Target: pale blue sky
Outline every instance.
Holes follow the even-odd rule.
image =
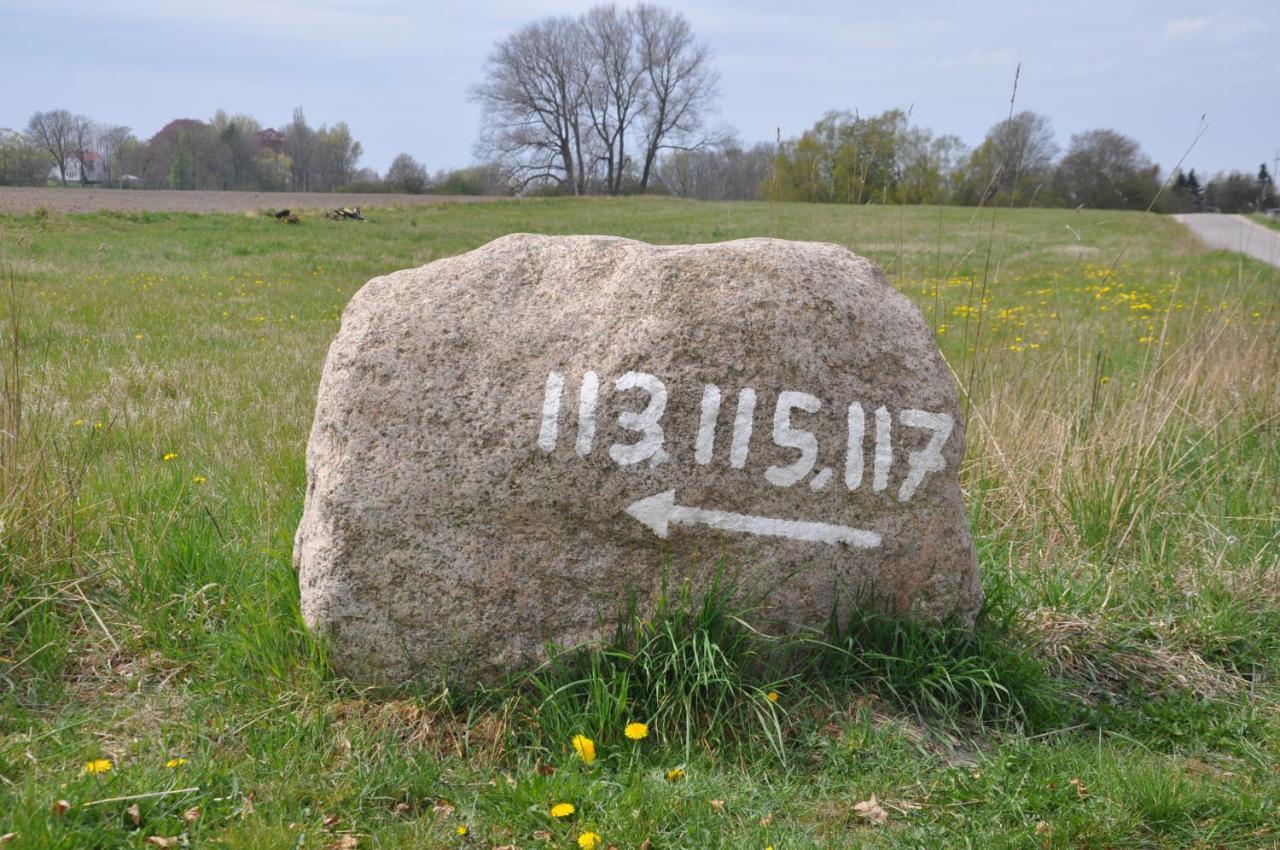
[[[682,11],[713,48],[721,78],[720,118],[748,142],[798,134],[830,108],[877,112],[890,107],[913,107],[915,122],[974,144],[1006,112],[1015,65],[1023,66],[1017,106],[1047,113],[1064,148],[1072,132],[1107,126],[1135,137],[1167,169],[1179,159],[1207,113],[1208,130],[1186,163],[1204,173],[1232,167],[1253,170],[1280,150],[1280,4],[1277,0],[1129,2],[955,3],[720,2],[696,0],[667,4]],[[367,151],[362,164],[384,170],[397,151],[408,151],[433,170],[470,162],[480,114],[466,93],[483,75],[485,58],[495,41],[534,17],[580,11],[594,4],[539,1],[416,3],[405,0],[257,2],[250,0],[76,2],[0,0],[0,46],[6,82],[0,94],[0,126],[22,127],[35,109],[65,108],[131,127],[144,139],[174,117],[208,118],[219,107],[253,114],[267,125],[282,125],[300,104],[313,125],[346,120]]]

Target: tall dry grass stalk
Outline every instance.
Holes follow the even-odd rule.
[[[33,353],[25,337],[23,294],[15,267],[6,264],[0,306],[0,530],[0,548],[9,555],[10,564],[24,564],[38,575],[55,562],[73,562],[76,548],[77,491],[88,465],[87,447],[56,439],[48,395],[31,382],[31,377],[46,374],[39,353]]]
[[[3,365],[0,380],[0,505],[8,505],[21,487],[19,462],[23,432],[22,412],[23,408],[23,380],[20,337],[21,317],[15,275],[11,266],[5,268],[6,319],[3,330]]]
[[[1213,314],[1201,320],[1174,346],[1168,313],[1138,377],[1128,386],[1114,386],[1099,366],[1100,359],[1083,349],[1059,359],[1057,368],[1035,380],[992,380],[965,389],[972,402],[967,481],[984,481],[982,510],[994,519],[997,530],[1017,525],[1042,529],[1051,543],[1124,547],[1144,520],[1170,501],[1170,494],[1191,484],[1207,484],[1231,465],[1210,462],[1258,430],[1274,429],[1280,418],[1280,338],[1259,326],[1249,327],[1241,313],[1250,299],[1244,293],[1231,312]]]

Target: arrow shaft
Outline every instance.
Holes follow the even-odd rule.
[[[844,543],[857,548],[873,548],[880,545],[881,537],[878,533],[839,525],[806,521],[788,520],[675,505],[670,511],[669,522],[688,525],[699,524],[726,531],[831,544]]]

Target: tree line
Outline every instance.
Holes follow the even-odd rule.
[[[702,199],[868,203],[1055,206],[1182,211],[1209,209],[1243,213],[1280,204],[1265,163],[1255,172],[1230,171],[1204,180],[1193,171],[1164,175],[1133,138],[1103,127],[1072,135],[1063,152],[1046,115],[1023,110],[992,126],[978,145],[913,124],[910,112],[894,108],[874,115],[832,110],[798,136],[744,146],[732,129],[713,123],[719,80],[709,45],[697,37],[683,14],[643,2],[631,7],[599,5],[577,16],[552,16],[531,22],[497,42],[470,97],[481,106],[482,126],[475,166],[431,173],[407,152],[397,155],[384,175],[359,165],[363,150],[345,122],[312,128],[300,107],[281,129],[265,127],[254,116],[218,111],[210,120],[176,119],[143,142],[126,127],[98,122],[62,109],[35,113],[23,131],[0,128],[0,184],[44,185],[49,179],[141,188],[433,192],[456,194],[587,194],[662,193]]]
[[[929,129],[912,126],[908,113],[893,109],[869,118],[846,112],[830,112],[799,137],[784,141],[777,147],[774,172],[759,188],[758,197],[780,200],[804,200],[836,203],[987,204],[1147,210],[1174,212],[1216,209],[1226,212],[1248,212],[1276,206],[1275,184],[1265,164],[1254,173],[1234,171],[1215,175],[1202,188],[1195,172],[1176,171],[1167,179],[1145,153],[1136,140],[1105,127],[1072,135],[1065,152],[1060,150],[1048,117],[1031,111],[1018,112],[990,127],[981,143],[969,151],[956,136],[933,134]]]
[[[219,110],[207,121],[183,118],[171,121],[144,142],[125,126],[101,123],[61,108],[33,113],[24,131],[0,130],[0,183],[43,185],[46,181],[90,183],[117,187],[224,190],[335,190],[356,178],[362,147],[344,122],[312,128],[299,107],[283,130],[268,128],[252,116]]]
[[[694,198],[849,203],[1009,204],[1179,211],[1213,208],[1236,213],[1275,206],[1275,187],[1264,164],[1256,175],[1240,172],[1217,174],[1201,188],[1197,177],[1179,172],[1168,183],[1136,141],[1112,129],[1100,128],[1073,135],[1062,153],[1047,116],[1024,110],[993,126],[972,150],[960,138],[913,125],[909,113],[895,109],[871,116],[831,111],[798,137],[744,146],[731,130],[710,125],[719,83],[710,52],[681,14],[643,3],[624,9],[612,4],[597,6],[576,17],[548,17],[532,22],[498,42],[488,60],[485,81],[471,91],[485,112],[477,154],[517,190],[576,195],[658,191]]]
[[[435,192],[453,194],[511,194],[506,177],[491,166],[480,165],[459,169],[444,169],[431,174],[409,154],[398,154],[385,175],[359,164],[364,149],[345,122],[312,128],[300,107],[282,129],[267,127],[250,115],[219,110],[209,120],[175,119],[144,141],[127,127],[102,123],[64,109],[35,112],[22,132],[0,127],[0,185],[89,184],[120,188],[287,191]]]

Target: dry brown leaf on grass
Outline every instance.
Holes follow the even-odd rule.
[[[0,835],[0,844],[5,844],[16,839],[18,837],[18,833],[14,832],[11,832]]]
[[[1070,785],[1074,786],[1080,799],[1084,799],[1088,794],[1087,788],[1077,776],[1070,781]]]
[[[772,824],[774,816],[772,812],[770,812],[760,820],[760,826],[766,828]]]
[[[533,833],[533,838],[540,841],[550,842],[552,839],[552,834],[546,830],[538,830]]]
[[[397,802],[393,808],[392,813],[393,815],[398,817],[409,812],[410,808],[409,804],[402,802]]]
[[[340,835],[328,845],[328,850],[356,850],[359,845],[359,838],[353,835]]]
[[[341,821],[341,817],[336,815],[327,815],[322,820],[322,826],[329,828],[337,825]]]
[[[441,799],[436,802],[432,808],[434,814],[438,816],[445,817],[451,816],[454,812],[455,808],[451,803],[446,800]]]
[[[725,801],[720,799],[713,799],[708,802],[712,808],[718,812],[723,812],[725,805]]]
[[[202,811],[200,806],[194,806],[183,813],[183,820],[188,823],[193,823],[200,818]]]
[[[50,808],[51,813],[56,816],[61,817],[67,813],[71,807],[69,801],[62,799],[54,801]]]
[[[134,827],[140,826],[141,818],[140,808],[138,804],[134,803],[126,808],[126,813]]]
[[[873,794],[870,799],[857,803],[852,807],[859,816],[864,818],[874,825],[882,825],[888,821],[888,813],[880,806],[876,796]]]
[[[175,837],[149,836],[146,840],[146,844],[157,847],[164,848],[172,848],[180,846],[180,837]]]

